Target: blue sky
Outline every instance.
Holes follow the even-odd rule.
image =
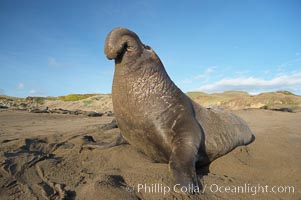
[[[103,52],[105,36],[114,28],[120,26],[126,27],[136,32],[140,37],[143,43],[150,45],[160,57],[173,81],[185,92],[190,91],[219,92],[227,90],[244,90],[254,94],[266,91],[288,90],[301,95],[301,0],[221,0],[169,1],[117,0],[113,1],[105,0],[94,1],[40,0],[13,1],[9,0],[0,0],[0,69],[1,73],[0,84],[0,93],[7,95],[23,97],[28,96],[56,96],[74,93],[110,93],[114,69],[114,62],[106,59]]]

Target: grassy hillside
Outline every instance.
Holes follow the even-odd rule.
[[[218,107],[232,110],[250,108],[258,108],[295,107],[301,107],[301,96],[299,96],[287,91],[269,92],[256,95],[250,95],[246,92],[240,91],[225,91],[227,92],[209,94],[202,92],[188,92],[187,95],[196,102],[206,107]],[[0,96],[0,105],[6,106],[10,108],[20,108],[25,109],[38,107],[42,108],[48,107],[53,109],[56,108],[60,108],[72,110],[78,110],[76,109],[91,111],[106,111],[113,110],[111,95],[109,94],[68,94],[70,95],[55,97],[35,97],[19,98],[4,96]]]
[[[60,96],[56,98],[52,99],[53,100],[71,101],[74,101],[86,99],[93,96],[98,95],[96,94],[71,94],[64,96]]]
[[[240,91],[226,91],[228,92],[208,94],[201,92],[188,92],[187,95],[192,99],[198,103],[204,106],[209,107],[217,107],[217,106],[229,109],[234,109],[255,108],[260,108],[265,106],[272,107],[283,106],[294,107],[301,106],[301,96],[299,96],[287,91],[269,92],[256,95],[249,95],[248,93]]]

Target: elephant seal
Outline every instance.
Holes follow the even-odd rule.
[[[244,121],[233,114],[221,111],[211,109],[207,109],[194,102],[179,89],[169,77],[160,59],[151,47],[143,44],[135,33],[125,28],[120,27],[112,30],[106,38],[104,51],[107,58],[115,60],[115,68],[112,92],[113,107],[116,119],[122,135],[118,139],[118,141],[106,146],[112,146],[127,142],[157,162],[169,163],[169,168],[173,176],[175,184],[180,184],[181,187],[198,186],[196,171],[196,164],[205,165],[217,158],[229,152],[236,147],[240,145],[246,145],[252,141],[252,132]]]

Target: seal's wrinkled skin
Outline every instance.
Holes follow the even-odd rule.
[[[176,184],[183,186],[187,186],[192,184],[197,185],[197,179],[195,166],[197,162],[202,165],[207,164],[217,158],[227,153],[239,145],[244,145],[250,143],[252,139],[252,134],[249,128],[243,120],[232,114],[225,112],[204,108],[191,100],[173,83],[156,53],[150,47],[143,44],[135,33],[125,28],[116,28],[109,33],[106,39],[105,46],[105,53],[108,59],[115,59],[115,69],[112,93],[113,106],[116,119],[123,138],[130,144],[151,158],[155,161],[169,163],[169,167]]]

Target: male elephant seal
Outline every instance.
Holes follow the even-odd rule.
[[[116,119],[122,135],[118,140],[106,146],[117,145],[126,141],[151,158],[155,161],[169,163],[169,167],[176,184],[187,187],[192,185],[197,186],[196,163],[204,165],[225,154],[240,145],[244,145],[250,143],[252,139],[252,133],[249,128],[243,120],[233,114],[221,111],[211,109],[207,109],[194,102],[188,97],[175,85],[166,72],[162,63],[152,48],[143,44],[135,33],[125,28],[116,28],[108,34],[105,43],[105,47],[104,51],[108,59],[115,59],[115,69],[112,92],[113,107]]]

